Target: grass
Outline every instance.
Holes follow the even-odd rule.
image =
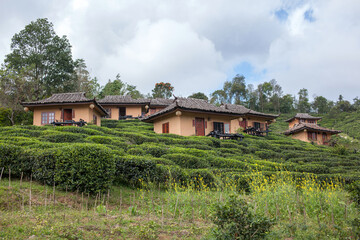
[[[212,231],[215,227],[211,220],[213,216],[213,208],[215,204],[226,201],[231,195],[241,195],[248,203],[254,213],[272,219],[273,225],[266,239],[356,239],[359,229],[351,227],[355,218],[359,217],[359,212],[355,205],[350,199],[341,181],[335,180],[327,183],[319,182],[315,176],[311,175],[301,179],[295,179],[287,172],[282,171],[277,174],[267,177],[259,172],[253,172],[249,193],[237,191],[238,187],[231,179],[225,180],[225,184],[210,188],[200,178],[197,185],[185,187],[180,185],[173,181],[167,190],[159,189],[156,184],[142,182],[142,186],[136,189],[123,186],[113,186],[107,193],[90,196],[81,193],[61,191],[57,190],[52,187],[29,181],[11,180],[3,179],[0,183],[0,238],[7,239],[25,239],[29,238],[44,239],[212,239]]]

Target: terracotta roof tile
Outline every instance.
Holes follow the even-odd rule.
[[[76,92],[74,93],[60,93],[54,94],[50,97],[42,100],[31,102],[25,102],[22,104],[36,104],[55,103],[69,103],[82,102],[93,101],[85,97],[85,92]]]
[[[300,119],[306,119],[315,120],[319,120],[323,119],[320,117],[316,117],[312,116],[307,113],[297,113],[295,116],[287,120],[284,121],[288,122],[292,121],[292,120],[297,118]]]
[[[286,135],[289,135],[294,133],[299,132],[305,129],[316,131],[329,132],[334,134],[341,133],[341,131],[337,130],[333,130],[326,128],[320,126],[316,124],[304,123],[302,123],[295,125],[293,128],[289,129],[283,133]]]
[[[189,98],[177,98],[172,104],[161,110],[153,114],[148,116],[143,119],[145,121],[149,120],[155,117],[172,111],[178,108],[181,109],[187,110],[191,110],[204,112],[223,113],[221,114],[237,115],[237,114],[229,110],[219,107],[216,106],[207,102],[206,100]]]
[[[111,95],[107,96],[104,96],[106,97],[98,101],[101,104],[149,104],[150,102],[150,100],[141,98],[142,99],[134,99],[130,96],[128,95],[124,96],[120,95]]]
[[[168,106],[174,102],[176,100],[174,99],[166,99],[160,98],[156,98],[154,99],[150,99],[150,107],[155,106]]]
[[[241,105],[233,104],[224,104],[226,105],[222,105],[221,107],[229,110],[236,113],[240,114],[244,114],[257,115],[267,117],[274,118],[278,117],[278,115],[268,114],[255,111],[247,108]]]

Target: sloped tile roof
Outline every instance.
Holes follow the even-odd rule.
[[[295,125],[293,128],[289,129],[283,133],[286,135],[289,135],[298,132],[303,131],[304,129],[316,131],[328,132],[334,134],[340,133],[342,132],[338,130],[334,130],[322,127],[316,124],[305,123],[302,123]]]
[[[297,113],[295,116],[287,120],[284,121],[288,122],[292,121],[292,120],[297,118],[300,119],[318,120],[319,120],[323,119],[320,117],[316,117],[312,116],[307,113]]]
[[[76,92],[72,93],[58,93],[54,94],[48,98],[42,100],[31,102],[23,102],[23,104],[37,104],[56,103],[68,103],[85,102],[92,101],[92,100],[85,97],[85,92]]]
[[[247,115],[245,114],[261,116],[266,117],[272,118],[276,118],[280,115],[267,114],[255,111],[247,108],[241,105],[233,104],[225,104],[221,106],[221,107],[229,110],[235,113],[237,113],[241,115]]]
[[[153,118],[167,113],[172,111],[176,109],[190,110],[204,112],[218,113],[222,114],[235,115],[239,115],[232,111],[219,107],[216,106],[207,102],[206,100],[189,98],[177,98],[172,104],[161,110],[153,114],[148,116],[143,119],[145,121],[153,119]]]
[[[107,96],[104,96],[106,97],[98,101],[101,104],[149,104],[150,102],[150,100],[141,98],[142,99],[134,99],[130,96],[128,95],[124,96],[120,95],[111,95]]]
[[[150,99],[150,107],[157,106],[168,106],[174,102],[176,100],[174,99],[166,99],[160,98],[156,98],[154,99]]]
[[[75,92],[73,93],[58,93],[54,94],[48,98],[42,100],[31,102],[22,102],[21,104],[24,106],[30,106],[45,105],[50,104],[48,105],[54,104],[85,103],[95,103],[95,104],[106,117],[107,113],[106,110],[94,99],[89,99],[85,97],[85,92]]]

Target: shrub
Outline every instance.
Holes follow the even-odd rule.
[[[21,157],[23,153],[22,148],[10,144],[0,143],[0,169],[4,168],[5,174],[8,173],[8,169],[10,168],[11,170],[11,174],[15,176],[19,176],[20,175],[22,171],[26,171],[29,169],[28,168],[27,164],[22,161]]]
[[[36,149],[30,149],[28,153],[28,161],[34,162],[33,163],[33,178],[48,185],[53,185],[54,181],[56,165],[57,156],[59,151],[59,148],[51,148],[42,150]]]
[[[204,159],[196,157],[191,155],[178,153],[179,154],[169,154],[163,155],[163,157],[169,159],[175,163],[176,164],[184,168],[205,168],[210,167],[209,163]]]
[[[263,239],[266,234],[270,229],[272,223],[269,219],[260,216],[254,215],[252,210],[250,210],[248,204],[242,199],[234,195],[233,195],[225,202],[220,202],[215,205],[215,210],[214,214],[213,221],[217,226],[214,232],[216,239]]]
[[[69,132],[65,132],[49,131],[43,131],[42,134],[41,138],[49,142],[61,143],[66,142],[82,142],[84,139],[86,135],[81,134],[77,134]]]
[[[194,184],[197,189],[201,189],[204,187],[208,187],[212,188],[216,186],[216,179],[213,174],[212,172],[211,172],[207,169],[196,169],[194,170],[190,170],[188,174],[189,174],[190,179]]]
[[[360,181],[357,181],[353,183],[347,187],[347,189],[350,193],[352,199],[360,208]]]
[[[126,144],[122,138],[117,137],[101,136],[97,135],[95,136],[90,136],[86,138],[86,140],[94,143],[101,144],[106,144],[111,145],[122,148],[123,149],[127,149],[128,145],[129,144]]]
[[[78,189],[81,191],[90,192],[105,191],[111,186],[115,172],[115,164],[114,157],[111,150],[103,146],[94,144],[73,144],[73,145],[62,147],[58,152],[56,157],[55,180],[60,187],[64,189],[66,188],[73,191]]]

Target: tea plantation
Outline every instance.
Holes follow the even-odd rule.
[[[123,121],[103,120],[103,127],[94,126],[76,127],[69,126],[63,127],[46,126],[42,127],[28,126],[0,127],[0,169],[3,178],[11,173],[11,177],[29,177],[42,183],[71,191],[91,192],[105,191],[113,184],[124,184],[130,186],[138,186],[141,181],[156,183],[165,189],[170,180],[185,186],[196,179],[201,178],[205,185],[211,187],[220,184],[224,178],[235,180],[239,182],[238,187],[246,190],[248,185],[247,176],[252,173],[261,171],[264,175],[270,175],[280,170],[288,170],[293,176],[300,177],[310,173],[316,174],[319,180],[324,181],[333,177],[342,177],[346,183],[352,182],[359,179],[360,163],[360,154],[348,150],[340,146],[336,147],[318,146],[292,139],[274,132],[265,137],[257,137],[246,135],[243,141],[223,140],[207,137],[186,137],[169,134],[155,134],[152,130],[152,125],[137,121]],[[274,123],[274,129],[278,128]]]

